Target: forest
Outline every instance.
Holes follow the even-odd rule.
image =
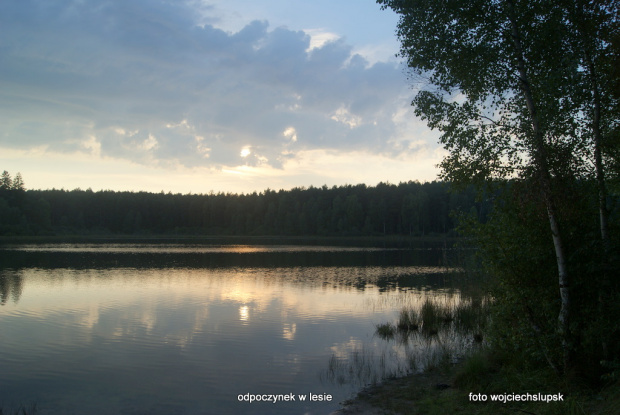
[[[454,192],[447,183],[437,181],[422,183],[411,181],[397,184],[381,183],[373,187],[362,184],[330,187],[324,186],[275,191],[268,189],[260,193],[242,194],[223,193],[185,194],[80,190],[27,190],[20,173],[13,177],[5,170],[0,183],[0,236],[36,235],[177,235],[318,236],[406,235],[419,236],[454,234],[456,225],[452,212],[461,211],[475,216],[483,222],[491,208],[491,199],[478,201],[473,187]]]

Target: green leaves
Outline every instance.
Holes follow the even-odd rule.
[[[599,220],[602,245],[609,246],[609,235],[606,182],[608,175],[606,164],[618,160],[617,139],[620,126],[617,68],[620,38],[617,0],[378,0],[385,7],[390,7],[401,16],[397,31],[401,44],[401,54],[419,81],[415,86],[417,93],[412,103],[416,114],[441,133],[440,140],[448,154],[441,163],[443,179],[458,183],[484,185],[497,179],[517,179],[515,185],[527,184],[526,198],[515,198],[513,207],[497,210],[497,241],[506,248],[499,252],[492,243],[482,247],[496,275],[511,289],[505,292],[511,307],[532,309],[529,321],[535,338],[543,331],[560,344],[562,365],[566,370],[570,367],[579,327],[571,323],[571,319],[578,320],[576,304],[588,302],[583,289],[568,290],[585,282],[574,258],[594,242],[589,226]],[[531,286],[541,285],[525,297],[519,293],[523,273],[538,276]],[[556,299],[558,307],[536,314],[542,297],[547,300]],[[578,205],[577,200],[598,200],[599,212]],[[586,195],[579,191],[579,183],[595,183]],[[541,349],[550,363],[553,359],[545,345]],[[541,264],[529,268],[534,258],[544,258]],[[555,266],[556,280],[544,278],[552,275]],[[611,285],[604,273],[600,279]],[[510,268],[522,270],[511,275]],[[558,331],[551,336],[548,327]]]
[[[417,116],[427,121],[429,127],[442,132],[441,142],[452,153],[467,153],[466,158],[461,154],[451,154],[451,162],[442,163],[444,177],[456,179],[465,175],[450,171],[453,167],[462,172],[478,172],[482,176],[507,178],[531,170],[537,148],[533,141],[532,114],[537,118],[539,131],[549,154],[556,154],[549,167],[552,175],[581,174],[593,152],[592,145],[584,146],[591,138],[592,90],[583,51],[590,50],[600,66],[607,61],[611,43],[610,25],[602,11],[612,8],[611,1],[591,2],[566,0],[546,1],[475,0],[466,2],[459,0],[378,0],[384,9],[389,7],[401,16],[397,30],[401,45],[401,54],[417,81],[418,94],[412,102]],[[523,90],[525,84],[532,94],[529,108]],[[519,33],[519,45],[515,44],[514,29]],[[524,66],[525,74],[519,71],[519,58]],[[605,35],[607,40],[596,38]],[[604,73],[612,72],[608,67]]]

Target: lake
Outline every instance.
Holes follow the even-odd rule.
[[[37,414],[330,414],[366,384],[411,370],[406,344],[382,339],[375,334],[377,324],[394,320],[402,307],[433,296],[458,301],[461,291],[446,263],[446,250],[444,244],[425,242],[386,246],[232,244],[179,242],[175,243],[17,244],[0,246],[0,406],[5,410],[36,402]],[[252,394],[279,402],[247,402]]]

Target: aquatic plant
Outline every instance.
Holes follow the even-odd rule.
[[[419,297],[400,309],[397,319],[375,325],[376,336],[390,343],[378,343],[369,348],[364,347],[351,349],[345,354],[333,355],[326,370],[321,374],[321,378],[332,383],[364,385],[377,382],[383,379],[445,367],[452,365],[471,352],[479,349],[484,340],[484,333],[487,323],[490,302],[485,299],[461,299],[457,296],[448,295],[444,297],[427,297],[423,299]]]
[[[399,331],[411,331],[418,330],[419,326],[419,318],[418,314],[415,309],[409,308],[411,309],[403,308],[400,312],[398,321],[397,323],[397,327]]]
[[[440,305],[435,303],[428,297],[423,304],[420,311],[422,326],[423,330],[428,333],[432,332],[436,332],[441,321],[442,310]]]
[[[376,327],[376,332],[378,336],[384,339],[390,339],[394,337],[396,330],[395,330],[393,325],[389,323],[381,323],[383,324],[378,324]]]
[[[396,363],[392,356],[388,356],[389,351],[385,351],[378,353],[372,350],[362,346],[349,351],[345,357],[332,355],[329,361],[327,369],[320,373],[321,380],[340,385],[349,384],[360,386],[377,383],[384,379],[393,377],[402,376],[410,371],[405,365]]]

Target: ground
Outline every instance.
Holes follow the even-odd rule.
[[[510,371],[494,371],[479,374],[495,390],[486,393],[533,392],[561,392],[563,397],[562,402],[544,403],[540,402],[506,403],[477,402],[470,400],[469,393],[476,393],[477,386],[457,388],[454,381],[463,367],[461,362],[456,365],[435,368],[428,372],[387,380],[381,384],[365,388],[355,398],[344,403],[342,408],[329,415],[445,415],[455,413],[466,415],[512,415],[519,413],[542,415],[562,415],[567,414],[586,415],[613,415],[620,414],[620,383],[616,381],[600,389],[588,387],[579,383],[571,384],[558,377],[542,376],[540,371],[518,373],[506,384],[506,376],[510,375]]]
[[[453,371],[437,370],[407,376],[401,378],[389,379],[378,385],[368,387],[363,390],[353,399],[343,403],[343,408],[329,415],[384,415],[411,414],[415,413],[416,401],[423,397],[439,394],[456,393],[452,387],[453,378]]]

